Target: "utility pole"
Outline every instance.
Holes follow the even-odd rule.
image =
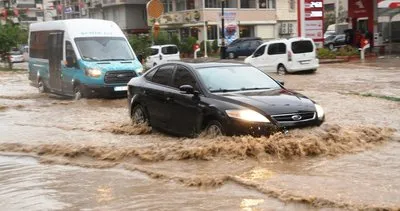
[[[221,8],[222,12],[221,17],[221,23],[222,27],[220,28],[222,28],[221,33],[222,38],[221,39],[220,58],[223,59],[225,59],[225,54],[226,50],[225,43],[225,27],[224,27],[225,25],[224,14],[225,0],[222,0],[221,3]]]
[[[338,33],[338,29],[339,13],[339,0],[336,0],[335,7],[335,32]]]
[[[206,21],[204,21],[204,57],[206,58],[208,57],[207,53],[208,37],[207,32],[208,26],[207,28],[208,22]]]

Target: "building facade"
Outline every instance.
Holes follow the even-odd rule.
[[[89,18],[99,19],[110,20],[115,22],[122,30],[128,34],[143,33],[149,33],[149,28],[147,24],[146,5],[149,0],[91,0],[88,2],[89,14]]]
[[[296,0],[230,0],[225,2],[225,8],[224,12],[225,22],[225,31],[229,33],[234,34],[234,38],[243,37],[260,37],[265,40],[286,37],[296,36],[297,32],[297,8]],[[220,38],[221,20],[221,0],[162,0],[164,7],[164,14],[157,20],[149,18],[148,23],[149,26],[153,25],[156,21],[160,24],[160,28],[166,31],[170,34],[178,34],[182,38],[190,36],[195,37],[199,40],[214,40]]]

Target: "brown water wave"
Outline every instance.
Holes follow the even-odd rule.
[[[61,156],[71,158],[87,157],[96,160],[110,161],[115,162],[122,161],[126,159],[135,158],[145,161],[182,160],[192,159],[199,160],[210,160],[214,158],[222,158],[237,159],[254,158],[293,159],[301,157],[310,157],[324,155],[335,155],[361,151],[382,143],[390,138],[393,134],[395,130],[390,128],[368,127],[344,127],[336,125],[325,125],[319,128],[314,128],[307,130],[293,130],[287,135],[278,133],[269,137],[265,137],[255,138],[250,136],[230,137],[218,137],[210,139],[205,138],[191,139],[183,139],[170,142],[162,142],[162,140],[149,146],[139,147],[92,146],[88,145],[66,144],[50,144],[30,145],[19,143],[8,143],[0,144],[0,151],[13,152],[24,152],[35,153],[41,155],[46,155]]]
[[[151,178],[167,182],[174,182],[187,187],[197,187],[203,190],[209,190],[218,189],[230,183],[234,183],[250,190],[254,190],[264,194],[270,198],[274,198],[284,203],[290,203],[301,204],[318,208],[330,210],[342,209],[347,210],[360,210],[379,211],[383,210],[392,211],[399,210],[400,207],[379,206],[371,204],[365,204],[353,203],[350,201],[338,201],[322,197],[324,196],[306,195],[302,194],[298,195],[294,192],[289,191],[271,186],[265,185],[254,180],[254,178],[258,179],[267,180],[271,177],[272,172],[259,172],[264,169],[253,169],[240,175],[231,175],[227,174],[223,175],[195,175],[189,176],[170,171],[164,171],[152,169],[145,166],[126,163],[119,165],[115,163],[103,162],[91,163],[76,161],[68,161],[68,159],[39,158],[40,163],[63,165],[70,165],[88,168],[109,169],[107,168],[118,169],[122,169],[134,172],[139,172],[145,174]],[[312,208],[307,209],[312,210]]]

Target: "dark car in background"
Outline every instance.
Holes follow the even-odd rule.
[[[335,50],[333,49],[338,48],[342,46],[346,45],[346,36],[345,34],[341,34],[332,37],[328,37],[324,42],[324,46],[330,49],[331,50]]]
[[[257,37],[250,37],[246,38],[239,38],[235,40],[227,46],[226,52],[226,56],[231,59],[238,58],[236,57],[243,56],[250,56],[263,42],[261,38]]]
[[[175,62],[161,65],[153,68],[140,77],[132,78],[128,85],[128,98],[130,114],[132,121],[137,124],[147,123],[153,127],[175,134],[194,137],[203,131],[214,134],[231,135],[237,135],[250,134],[256,136],[266,136],[278,131],[287,130],[284,128],[319,125],[324,121],[324,112],[321,106],[301,94],[285,89],[281,83],[276,81],[265,73],[255,67],[244,64],[212,63],[204,63],[194,64]]]

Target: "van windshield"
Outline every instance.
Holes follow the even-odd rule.
[[[86,37],[84,38],[75,38],[75,42],[83,60],[92,61],[97,61],[118,60],[133,60],[134,57],[128,45],[128,44],[124,38],[114,37]]]

